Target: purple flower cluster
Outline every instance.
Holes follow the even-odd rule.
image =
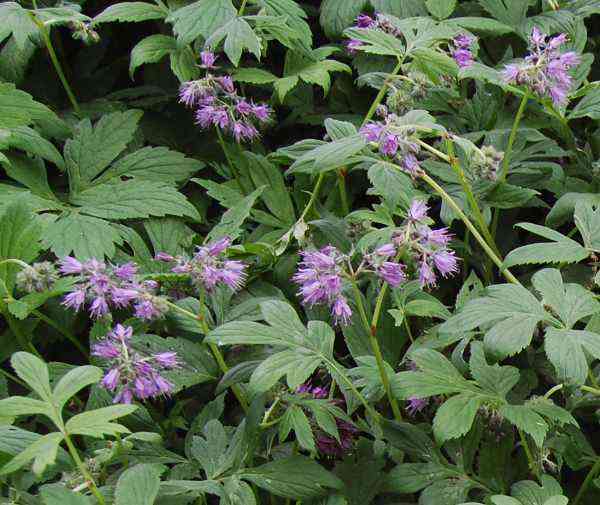
[[[567,40],[567,36],[563,33],[550,38],[535,26],[529,39],[529,47],[530,53],[522,62],[506,65],[503,74],[505,81],[511,83],[526,86],[540,97],[550,97],[555,106],[565,105],[572,83],[572,78],[568,71],[579,64],[581,60],[579,55],[572,51],[561,53],[560,48]]]
[[[450,52],[453,58],[459,67],[460,68],[468,68],[472,66],[474,62],[474,57],[471,48],[476,39],[468,34],[460,34],[453,39],[450,46]]]
[[[214,126],[234,137],[237,142],[252,141],[260,135],[257,126],[268,122],[272,111],[267,104],[255,104],[238,95],[231,76],[216,76],[207,72],[204,78],[183,83],[180,89],[180,102],[191,108],[196,108],[196,122],[203,130]],[[212,52],[204,51],[201,55],[201,67],[207,70],[215,69],[216,56]]]
[[[343,265],[347,258],[339,250],[332,246],[327,246],[319,250],[301,252],[302,260],[296,273],[293,277],[293,281],[301,286],[298,294],[302,297],[302,303],[309,306],[317,304],[324,304],[330,306],[335,323],[348,324],[352,315],[352,311],[345,297],[342,293],[342,277],[344,272]]]
[[[397,255],[397,249],[394,244],[389,243],[379,247],[372,253],[364,257],[366,262],[372,268],[376,275],[382,279],[393,287],[397,287],[406,280],[405,265],[392,260]]]
[[[426,408],[428,404],[428,399],[412,397],[408,399],[408,405],[405,407],[410,416],[413,417],[419,412],[420,412]]]
[[[419,145],[411,140],[409,131],[400,124],[398,115],[391,113],[385,115],[382,121],[376,121],[370,122],[361,128],[360,132],[367,141],[377,144],[379,152],[383,155],[393,158],[403,170],[413,176],[417,174],[420,168],[419,162],[416,155],[421,151]]]
[[[413,257],[417,263],[420,283],[424,287],[432,287],[437,285],[437,279],[436,270],[444,279],[458,272],[458,261],[454,252],[448,247],[452,237],[447,228],[432,229],[425,223],[429,220],[427,213],[429,209],[425,203],[415,199],[408,210],[406,227],[394,239],[394,243],[400,246],[405,246],[407,250]]]
[[[378,30],[396,37],[402,36],[402,32],[395,26],[385,14],[377,13],[372,17],[363,13],[356,18],[356,23],[355,28],[363,30]],[[346,47],[349,53],[354,54],[362,48],[362,42],[357,39],[351,39],[346,43]]]
[[[328,389],[320,386],[312,386],[311,382],[307,382],[302,384],[297,388],[296,393],[302,394],[306,394],[310,395],[314,398],[319,399],[326,399],[329,393]]]
[[[179,256],[175,257],[164,253],[157,253],[156,260],[167,262],[176,262],[171,272],[189,275],[192,283],[197,289],[213,290],[219,284],[226,285],[233,291],[240,290],[246,278],[246,265],[240,261],[226,259],[225,254],[231,244],[231,240],[228,236],[205,246],[198,247],[196,253],[190,258]]]
[[[94,345],[92,349],[92,355],[99,357],[110,362],[110,367],[101,382],[102,387],[115,394],[113,402],[129,404],[135,398],[140,400],[171,395],[174,385],[161,375],[162,371],[177,368],[179,364],[176,352],[165,352],[144,356],[132,348],[131,343],[133,329],[117,324],[113,330],[105,338]]]
[[[60,261],[60,272],[64,275],[71,275],[76,277],[76,281],[71,292],[64,297],[63,305],[76,311],[80,310],[84,305],[89,304],[90,315],[94,318],[99,318],[106,315],[113,309],[122,309],[133,305],[135,317],[148,320],[160,318],[167,312],[168,308],[164,299],[156,294],[158,283],[150,280],[140,281],[137,275],[137,266],[133,263],[127,263],[119,266],[107,264],[101,261],[94,259],[82,262],[71,256],[67,256]]]

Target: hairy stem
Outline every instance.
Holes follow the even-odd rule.
[[[514,284],[521,285],[517,278],[511,273],[509,269],[504,266],[502,261],[491,248],[484,239],[476,228],[451,196],[428,175],[424,172],[420,172],[420,177],[438,193],[441,197],[459,216],[474,237],[484,250],[489,257],[508,281]]]
[[[220,145],[226,159],[232,175],[233,175],[242,195],[245,195],[244,187],[243,187],[240,176],[233,163],[232,159],[231,159],[221,132],[219,128],[215,127],[217,135],[218,141]]]
[[[70,437],[67,433],[63,431],[65,441],[69,452],[71,456],[77,467],[83,476],[88,482],[92,493],[97,500],[99,505],[105,505],[105,501],[103,496],[98,489],[96,484],[92,476],[87,468],[81,459],[77,450]]]
[[[337,171],[338,181],[338,186],[339,190],[342,209],[344,215],[350,214],[350,209],[346,187],[346,173],[345,169],[341,169]]]

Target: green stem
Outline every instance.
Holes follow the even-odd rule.
[[[588,392],[597,396],[600,396],[600,389],[583,385],[579,387],[581,388],[580,389],[586,392]]]
[[[495,242],[493,237],[492,237],[471,187],[465,176],[464,171],[461,166],[458,159],[455,155],[454,147],[454,143],[449,136],[446,139],[446,144],[449,158],[449,162],[453,170],[459,179],[463,190],[466,196],[472,211],[479,226],[481,232],[490,246],[499,257],[501,255]]]
[[[376,334],[377,323],[379,316],[379,312],[381,308],[380,298],[377,299],[377,303],[373,319],[371,324],[369,323],[362,299],[361,293],[355,280],[351,278],[351,282],[360,316],[368,336],[371,347],[375,357],[378,369],[384,389],[396,420],[401,421],[402,417],[397,401],[392,394],[390,381],[385,369],[385,364]],[[385,293],[386,283],[384,283],[381,292]]]
[[[408,319],[408,315],[404,314],[403,321],[406,331],[411,342],[412,343],[414,343],[414,340]]]
[[[96,498],[99,505],[105,505],[105,501],[103,496],[98,489],[94,480],[92,476],[87,468],[81,459],[77,450],[72,441],[67,433],[63,431],[65,441],[68,448],[70,454],[76,465],[81,473],[88,482],[92,493]]]
[[[230,157],[226,145],[219,127],[215,127],[217,134],[218,141],[221,147],[227,161],[231,173],[235,179],[238,186],[242,194],[245,195],[244,187],[243,187],[240,176],[234,166],[233,162]]]
[[[587,489],[600,470],[600,458],[598,458],[594,465],[588,473],[584,481],[572,503],[572,505],[578,505],[578,504],[584,495]]]
[[[299,221],[305,220],[304,219],[310,210],[313,206],[319,194],[324,178],[324,173],[321,173],[318,178],[308,203],[304,209],[302,214]]]
[[[525,94],[522,98],[512,126],[503,160],[501,171],[498,178],[499,182],[504,182],[507,178],[513,146],[520,123],[529,98],[528,94]],[[492,237],[496,237],[497,230],[499,222],[500,209],[495,209],[493,216],[491,228]]]
[[[590,368],[588,371],[588,377],[590,381],[595,388],[600,388],[600,386],[594,374],[592,369]]]
[[[518,429],[519,436],[527,458],[530,471],[531,471],[537,478],[538,474],[534,460],[524,432],[519,428]]]
[[[563,384],[559,384],[557,385],[556,385],[549,390],[548,390],[544,396],[544,398],[549,399],[554,393],[563,389],[564,385]]]
[[[338,186],[339,190],[342,209],[344,216],[348,215],[350,212],[348,197],[346,187],[346,174],[345,169],[341,169],[337,171],[338,181]]]
[[[167,305],[178,312],[191,318],[197,321],[205,335],[208,335],[210,330],[204,316],[204,311],[203,294],[201,291],[201,296],[200,309],[201,313],[197,315],[171,302],[167,301]],[[209,344],[209,347],[220,369],[223,374],[227,373],[229,369],[220,350],[216,344]],[[236,385],[232,385],[231,389],[245,412],[248,413],[249,405],[242,390]]]
[[[79,116],[81,116],[81,110],[76,98],[67,80],[57,56],[48,32],[44,24],[36,17],[34,13],[30,12],[30,16],[39,29],[49,54],[51,60],[57,74],[65,90],[75,112]]]
[[[244,13],[247,2],[247,0],[243,0],[241,5],[238,11],[238,16],[242,16]]]
[[[488,256],[496,265],[500,271],[508,281],[514,284],[521,285],[517,278],[504,266],[502,260],[497,256],[478,231],[451,196],[428,175],[424,172],[420,172],[420,177],[436,191],[456,213],[462,220],[473,236],[484,250]]]

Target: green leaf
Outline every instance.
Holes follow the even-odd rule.
[[[202,161],[187,157],[183,154],[164,147],[145,147],[121,158],[95,180],[93,184],[100,184],[117,177],[124,176],[131,177],[141,180],[173,184],[181,182],[186,180],[206,165]]]
[[[41,249],[40,239],[43,227],[36,215],[32,213],[23,199],[18,199],[6,206],[0,218],[0,261],[12,258],[29,263],[36,259]],[[16,274],[21,268],[13,264],[2,264],[0,268],[0,277],[8,290],[8,294],[12,293]],[[7,296],[3,292],[1,296]]]
[[[16,42],[15,38],[11,36],[0,51],[0,77],[5,81],[12,82],[18,85],[22,82],[25,77],[30,62],[37,48],[31,40],[27,40],[24,47],[19,47]]]
[[[270,72],[260,68],[245,67],[237,69],[233,74],[233,78],[237,81],[242,82],[253,84],[267,84],[275,81],[279,78]]]
[[[139,22],[157,19],[162,19],[166,17],[167,13],[163,8],[146,2],[122,2],[110,6],[97,15],[93,19],[93,24],[98,24],[108,22]]]
[[[293,405],[286,411],[285,416],[290,424],[295,433],[297,441],[302,448],[309,451],[315,451],[316,449],[311,427],[308,419],[306,415],[300,407],[296,405]]]
[[[248,23],[243,18],[235,17],[224,25],[213,32],[211,36],[206,40],[206,45],[215,50],[224,38],[224,52],[232,63],[237,67],[239,63],[243,50],[246,49],[256,56],[255,57],[260,60],[261,52],[261,42]]]
[[[4,26],[0,28],[0,41],[12,33],[18,47],[23,49],[28,42],[34,40],[38,36],[39,30],[29,14],[29,10],[23,9],[17,2],[5,2],[0,5],[0,17]]]
[[[386,492],[401,494],[415,493],[437,481],[457,476],[457,471],[435,462],[429,463],[407,463],[399,464],[390,471],[386,478],[384,486]]]
[[[180,43],[189,44],[202,35],[205,40],[220,28],[236,16],[237,11],[230,0],[199,0],[189,5],[176,10],[167,17],[166,21],[173,24],[173,29]]]
[[[77,125],[75,136],[66,142],[64,152],[71,190],[76,193],[87,187],[93,179],[97,176],[119,155],[133,138],[134,134],[138,127],[138,123],[143,113],[137,110],[130,110],[123,112],[116,112],[104,115],[93,127],[89,119],[85,119]]]
[[[192,50],[189,46],[184,46],[182,47],[178,47],[176,51],[170,53],[170,63],[171,69],[180,82],[184,82],[197,79],[199,76],[199,69],[196,63],[194,54]]]
[[[277,300],[270,300],[260,303],[261,312],[265,321],[285,335],[298,341],[301,341],[306,338],[307,332],[295,310],[288,303]]]
[[[519,247],[510,252],[506,257],[504,263],[508,267],[523,264],[558,263],[564,262],[569,263],[573,263],[581,261],[588,257],[589,253],[585,248],[575,241],[549,228],[531,223],[518,223],[517,226],[531,232],[549,239],[553,240],[553,242],[543,243],[535,243]]]
[[[33,459],[34,461],[32,468],[35,475],[41,475],[47,467],[55,462],[60,444],[64,438],[61,432],[54,432],[43,436],[35,441],[0,469],[0,475],[4,475],[12,473],[18,470],[28,463]]]
[[[416,372],[398,372],[392,380],[392,391],[397,398],[406,399],[413,397],[418,398],[423,398],[440,394],[448,394],[458,392],[478,392],[479,390],[474,384],[466,380],[456,369],[448,359],[439,352],[429,349],[419,349],[410,354],[411,359],[415,362],[420,371]]]
[[[518,382],[520,378],[520,374],[519,369],[512,366],[501,366],[497,364],[491,365],[488,364],[484,354],[483,347],[478,341],[471,344],[471,355],[469,363],[471,374],[478,384],[483,389],[491,393],[505,397],[508,393]]]
[[[14,397],[5,398],[0,400],[0,406],[2,414],[2,417],[9,417],[7,418],[16,417],[22,415],[26,415],[41,414],[49,416],[50,410],[49,404],[47,402],[27,397],[12,396]]]
[[[539,322],[550,318],[540,303],[528,290],[521,286],[506,284],[489,286],[486,291],[488,296],[481,297],[469,301],[461,311],[442,324],[438,329],[442,332],[454,333],[471,331],[477,327],[491,325],[485,332],[484,341],[486,350],[499,357],[505,357],[519,352],[531,342],[534,330]]]
[[[45,505],[91,505],[91,503],[86,496],[73,492],[62,484],[49,484],[51,485],[46,485],[40,488],[40,494]]]
[[[442,404],[437,411],[433,423],[433,429],[436,440],[441,444],[451,439],[459,437],[466,434],[470,430],[477,412],[483,401],[483,396],[464,393],[452,397]]]
[[[600,206],[594,205],[588,201],[580,201],[575,204],[574,221],[582,237],[585,247],[590,250],[597,252],[600,252]]]
[[[595,120],[600,119],[600,89],[594,88],[589,91],[577,104],[571,112],[569,113],[568,118],[570,120],[583,117],[588,117]]]
[[[128,180],[121,182],[111,182],[91,187],[73,196],[70,202],[81,207],[80,212],[93,216],[106,219],[124,219],[171,215],[180,216],[189,216],[196,219],[200,219],[198,212],[188,200],[172,186],[160,182]]]
[[[570,330],[558,329],[550,327],[546,331],[544,343],[545,350],[549,360],[554,366],[558,375],[561,380],[566,380],[579,385],[584,384],[588,375],[588,360],[586,356],[586,352],[596,359],[600,358],[600,334],[582,330]]]
[[[287,172],[287,174],[298,173],[305,173],[316,174],[330,171],[348,164],[349,158],[361,151],[367,143],[361,134],[356,134],[351,136],[319,146],[303,155],[295,161]]]
[[[368,177],[373,187],[368,190],[368,194],[373,194],[383,197],[394,208],[400,204],[404,204],[407,208],[414,197],[415,192],[409,176],[400,170],[398,166],[392,163],[385,161],[377,161],[368,169]]]
[[[453,12],[456,7],[457,1],[455,0],[426,0],[425,4],[427,8],[431,15],[438,19],[445,19],[449,17]]]
[[[127,469],[122,473],[117,482],[115,492],[115,505],[153,505],[158,494],[160,486],[160,476],[161,472],[155,465],[147,464],[139,464],[135,466]]]
[[[327,37],[332,38],[340,35],[344,29],[352,25],[359,14],[361,13],[368,3],[368,0],[325,0],[321,3],[320,10],[320,23],[324,30]]]
[[[499,413],[510,422],[533,438],[538,447],[542,447],[548,429],[548,425],[540,415],[525,405],[504,405],[499,409]]]
[[[160,34],[156,34],[147,37],[142,40],[132,49],[130,59],[129,73],[132,80],[137,67],[147,63],[156,63],[166,56],[177,50],[177,41],[172,37]]]
[[[241,471],[239,476],[278,496],[302,500],[324,495],[328,489],[341,489],[343,482],[314,461],[303,456],[292,456],[270,462],[258,467]]]
[[[52,394],[50,386],[48,368],[45,362],[32,354],[25,352],[16,352],[11,358],[11,364],[16,373],[31,389],[37,393],[42,400],[50,401]]]
[[[428,76],[433,82],[437,83],[446,76],[457,76],[459,68],[453,58],[440,51],[425,47],[426,48],[415,48],[412,53],[413,57],[413,66]]]
[[[490,14],[499,21],[509,26],[519,26],[526,17],[529,2],[522,0],[478,0],[479,4]]]
[[[65,133],[66,125],[49,108],[42,104],[33,100],[32,96],[20,90],[15,89],[15,85],[8,83],[0,83],[0,128],[12,128],[33,123],[43,123],[54,126],[61,129],[61,133]],[[4,2],[0,7],[6,5]]]
[[[208,235],[208,240],[215,240],[228,235],[233,240],[241,234],[241,227],[244,222],[249,216],[252,209],[257,199],[261,194],[265,187],[260,187],[247,196],[234,206],[227,210],[222,216],[218,225],[214,226]]]
[[[68,420],[65,426],[68,433],[73,434],[84,435],[97,438],[102,438],[106,435],[115,435],[130,432],[127,428],[117,423],[111,422],[115,419],[131,414],[137,409],[137,405],[131,405],[119,404],[97,409],[83,412],[72,417]]]
[[[64,216],[48,224],[44,231],[43,240],[45,247],[50,248],[57,257],[63,257],[72,253],[79,259],[113,257],[116,250],[114,245],[120,245],[124,242],[117,230],[106,221],[93,217],[72,213]]]
[[[354,28],[350,28],[344,31],[345,36],[352,39],[361,41],[360,51],[370,54],[393,56],[400,58],[404,57],[406,48],[402,40],[388,33],[378,30]]]
[[[18,126],[10,130],[10,135],[7,140],[9,146],[16,148],[41,157],[55,164],[60,170],[64,170],[65,166],[63,158],[51,142],[45,139],[36,131],[26,126]]]
[[[53,389],[52,398],[55,405],[62,409],[66,402],[78,392],[85,387],[99,382],[103,374],[101,369],[96,366],[80,366],[73,369],[63,375]]]
[[[572,283],[564,284],[559,270],[553,269],[544,269],[539,271],[533,276],[532,281],[535,288],[543,297],[543,303],[550,306],[560,318],[567,329],[572,328],[576,322],[586,317],[594,314],[600,312],[600,304],[595,298],[593,294],[580,285]]]
[[[481,17],[458,17],[447,20],[447,24],[460,27],[475,33],[480,33],[484,35],[499,36],[514,32],[514,29],[510,26],[499,22],[493,19]]]

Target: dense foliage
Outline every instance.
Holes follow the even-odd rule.
[[[26,505],[299,505],[417,504],[422,505],[594,505],[600,498],[600,444],[597,438],[600,408],[600,87],[596,59],[600,37],[600,1],[591,0],[165,0],[125,2],[26,0],[0,2],[0,503]]]

